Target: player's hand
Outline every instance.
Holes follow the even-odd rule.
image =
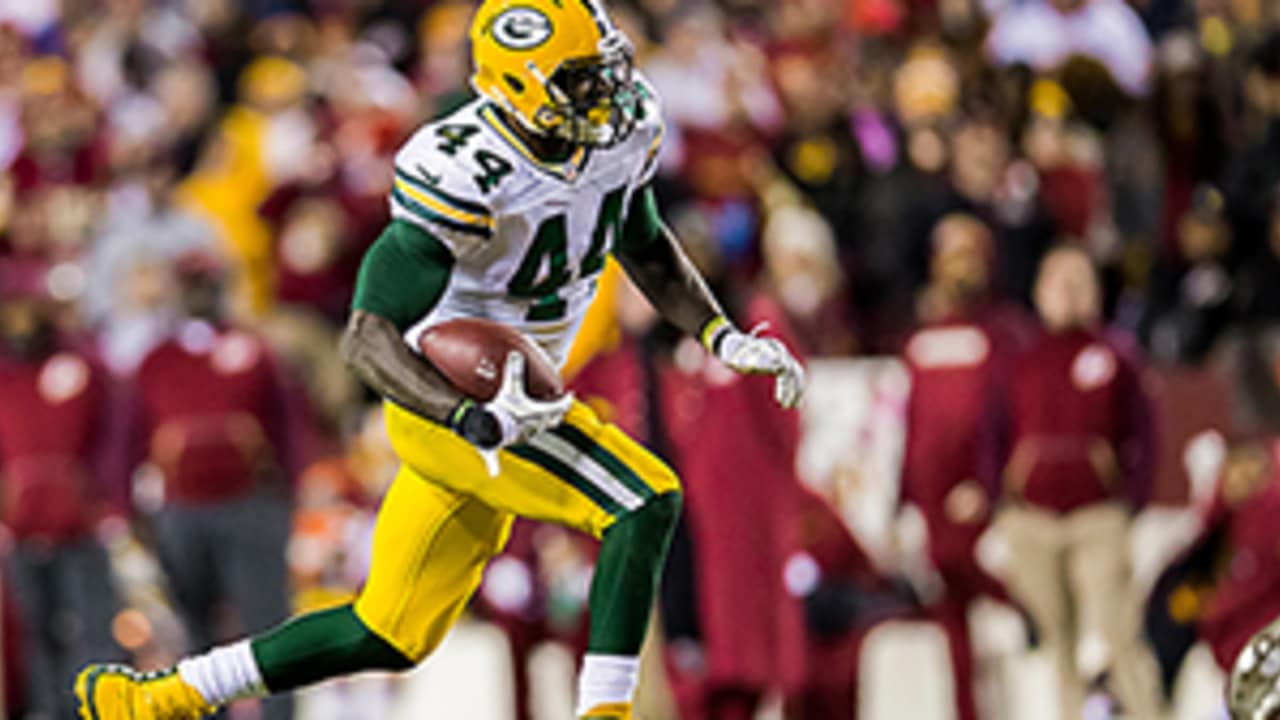
[[[749,333],[730,328],[715,346],[718,359],[733,370],[743,373],[772,375],[775,379],[774,390],[775,399],[783,408],[795,408],[800,401],[805,387],[805,370],[779,339],[760,336],[766,325],[760,324]]]
[[[525,359],[519,352],[510,352],[504,365],[502,383],[496,396],[487,403],[478,404],[471,400],[464,400],[454,412],[447,423],[452,429],[477,448],[491,476],[497,476],[499,469],[498,451],[505,447],[527,441],[535,434],[559,424],[571,406],[574,398],[572,392],[552,401],[543,401],[530,397],[525,390]]]
[[[483,407],[497,418],[502,433],[498,448],[526,441],[536,433],[558,425],[573,404],[574,396],[570,392],[555,400],[541,401],[528,396],[525,387],[525,360],[522,354],[514,351],[508,354],[503,371],[503,382],[496,396]]]
[[[1227,691],[1229,711],[1233,720],[1268,720],[1280,714],[1280,618],[1254,635],[1237,657],[1229,677]]]

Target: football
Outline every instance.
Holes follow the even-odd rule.
[[[516,329],[496,322],[479,319],[464,318],[444,322],[427,329],[420,338],[419,347],[424,357],[459,390],[469,397],[481,401],[490,401],[500,389],[506,358],[511,350],[520,352],[525,357],[525,388],[530,397],[542,400],[555,399],[564,395],[565,389],[558,371],[544,351]]]

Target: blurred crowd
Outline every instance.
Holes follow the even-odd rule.
[[[966,612],[978,596],[1013,607],[1031,643],[1053,653],[1066,718],[1100,695],[1136,717],[1158,717],[1181,659],[1195,640],[1208,640],[1222,664],[1280,607],[1280,560],[1268,510],[1280,495],[1271,440],[1280,418],[1280,3],[1248,0],[619,0],[610,9],[636,45],[636,64],[663,96],[667,135],[657,187],[666,218],[740,323],[764,322],[807,358],[899,357],[913,387],[896,411],[905,431],[899,505],[918,508],[928,532],[927,581],[869,556],[841,516],[849,476],[813,491],[796,480],[800,421],[772,410],[766,386],[737,381],[659,322],[612,267],[568,369],[579,395],[669,460],[687,481],[687,509],[660,600],[667,675],[681,718],[749,718],[766,698],[781,694],[788,718],[850,717],[857,705],[859,645],[884,617],[925,618],[946,631],[959,719],[980,717]],[[3,700],[15,717],[66,718],[65,678],[85,659],[127,659],[152,668],[219,639],[267,628],[291,611],[347,601],[362,580],[374,510],[395,469],[375,401],[345,372],[334,351],[361,255],[386,223],[393,153],[412,130],[470,98],[466,0],[0,0],[0,517],[4,521]],[[580,645],[593,548],[558,530],[525,525],[490,570],[474,611],[505,628],[518,663],[545,639]],[[1187,408],[1211,418],[1225,449],[1207,489],[1160,490],[1161,397],[1194,394],[1195,382],[1218,388]],[[1136,590],[1122,552],[1133,518],[1155,498],[1195,505],[1199,532],[1148,592]],[[992,526],[1007,540],[1003,563],[979,563],[979,538]],[[263,707],[266,718],[291,716],[285,699]],[[530,681],[516,672],[521,714]]]

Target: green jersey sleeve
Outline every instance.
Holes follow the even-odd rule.
[[[384,318],[404,332],[433,309],[447,288],[455,259],[446,246],[425,229],[403,220],[393,220],[366,253],[358,274],[352,307]]]

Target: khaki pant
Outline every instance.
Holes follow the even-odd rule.
[[[1059,676],[1061,717],[1065,720],[1081,719],[1083,701],[1090,685],[1105,675],[1106,684],[1128,718],[1160,718],[1160,699],[1156,663],[1140,636],[1141,603],[1131,581],[1128,513],[1120,503],[1099,503],[1062,515],[1027,506],[1009,506],[998,515],[995,526],[1008,542],[1011,552],[1007,585],[1012,595],[1023,605],[1038,627],[1043,649],[1052,656]]]

